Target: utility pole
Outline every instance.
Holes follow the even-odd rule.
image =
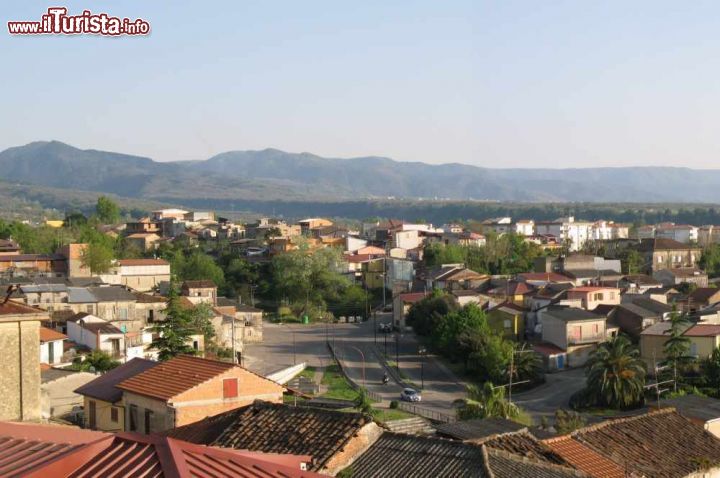
[[[398,332],[396,335],[395,333],[396,349],[396,367],[399,374],[400,369],[399,356],[399,345],[400,335]]]
[[[377,344],[377,311],[375,310],[373,314],[374,324],[373,323],[374,337],[374,343]]]
[[[237,363],[236,341],[235,322],[235,317],[233,316],[234,317],[230,317],[232,321],[231,333],[232,337],[232,345],[233,363]]]

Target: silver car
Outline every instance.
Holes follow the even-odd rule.
[[[420,402],[422,398],[419,392],[411,388],[406,388],[402,390],[400,396],[401,400],[411,402]]]

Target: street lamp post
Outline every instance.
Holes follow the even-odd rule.
[[[374,323],[373,328],[374,326],[374,343],[377,344],[377,311],[374,311],[373,315]]]
[[[399,374],[400,369],[399,364],[400,366],[399,359],[399,345],[400,335],[398,332],[396,335],[395,333],[396,351],[396,368]]]
[[[296,364],[296,348],[295,331],[294,329],[290,329],[292,330],[293,344],[293,363]]]
[[[419,350],[421,370],[421,389],[424,389],[424,366],[425,356],[427,352],[425,348],[420,346]]]
[[[387,358],[387,332],[386,332],[382,335],[384,335],[384,354]]]

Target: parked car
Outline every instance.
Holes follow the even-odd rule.
[[[400,395],[401,400],[411,402],[420,402],[422,398],[419,392],[411,388],[404,388]]]
[[[381,332],[388,333],[392,331],[392,325],[388,323],[380,323],[378,329]]]
[[[246,256],[250,257],[251,256],[260,256],[265,254],[266,253],[266,249],[265,248],[257,247],[249,247],[245,252]]]

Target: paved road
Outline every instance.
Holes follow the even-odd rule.
[[[573,370],[559,372],[546,375],[546,383],[529,391],[522,393],[513,394],[513,402],[530,413],[538,422],[541,416],[552,417],[557,409],[569,409],[568,402],[571,395],[583,388],[585,384],[584,369],[575,369]]]
[[[243,364],[257,373],[266,374],[303,361],[314,367],[326,366],[332,361],[325,343],[326,338],[332,342],[348,373],[353,380],[388,400],[398,399],[402,387],[393,380],[387,385],[382,385],[382,376],[385,371],[379,357],[387,349],[388,358],[395,361],[398,356],[403,376],[419,387],[424,382],[422,406],[446,413],[454,413],[452,401],[465,396],[465,386],[448,370],[432,357],[421,358],[418,354],[418,344],[412,334],[403,334],[398,341],[399,347],[396,353],[396,343],[392,334],[374,333],[375,324],[390,323],[390,314],[378,314],[377,320],[354,324],[338,324],[282,325],[266,323],[263,330],[264,343],[247,345]]]

